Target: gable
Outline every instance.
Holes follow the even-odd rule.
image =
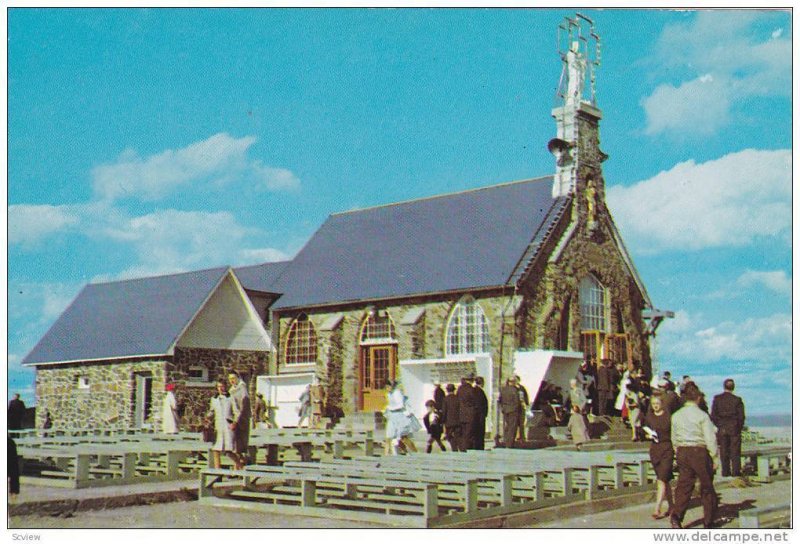
[[[113,359],[168,354],[175,341],[228,271],[227,267],[163,276],[87,285],[25,358],[22,364],[31,365],[46,363]]]
[[[241,288],[233,274],[229,273],[209,298],[176,343],[178,347],[261,351],[270,350],[272,346],[268,334],[261,323],[260,319]]]

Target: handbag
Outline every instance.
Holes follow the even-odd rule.
[[[201,429],[202,438],[203,442],[212,443],[216,441],[216,432],[212,425],[204,425]]]

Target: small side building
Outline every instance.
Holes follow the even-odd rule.
[[[272,349],[270,336],[257,312],[231,268],[217,268],[188,273],[87,285],[24,360],[22,364],[36,367],[37,427],[41,425],[45,412],[49,411],[55,428],[160,427],[161,407],[166,383],[176,382],[182,385],[178,398],[185,407],[184,425],[194,428],[207,410],[215,389],[214,382],[232,369],[251,377],[263,374],[269,366]]]

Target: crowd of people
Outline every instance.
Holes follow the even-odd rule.
[[[435,443],[441,451],[447,451],[442,438],[448,442],[452,451],[483,450],[485,442],[486,422],[489,410],[489,401],[484,389],[484,378],[471,373],[461,379],[458,388],[452,383],[447,384],[443,390],[441,383],[434,383],[433,398],[425,403],[426,412],[423,418],[423,423],[428,435],[426,451],[430,454]],[[399,382],[391,379],[387,384],[387,404],[384,414],[387,422],[386,429],[387,452],[395,455],[417,450],[412,440],[412,434],[423,428],[408,405],[406,397]]]

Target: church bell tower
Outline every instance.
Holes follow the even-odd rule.
[[[604,201],[604,183],[601,164],[608,156],[599,149],[599,124],[602,114],[596,103],[595,88],[595,73],[600,64],[600,36],[595,32],[593,21],[578,12],[574,18],[567,17],[558,28],[559,53],[563,66],[556,96],[561,105],[551,111],[556,121],[556,136],[548,144],[548,150],[556,157],[556,167],[552,191],[553,197],[579,195],[578,215],[583,217],[590,230],[595,229],[597,206]]]

